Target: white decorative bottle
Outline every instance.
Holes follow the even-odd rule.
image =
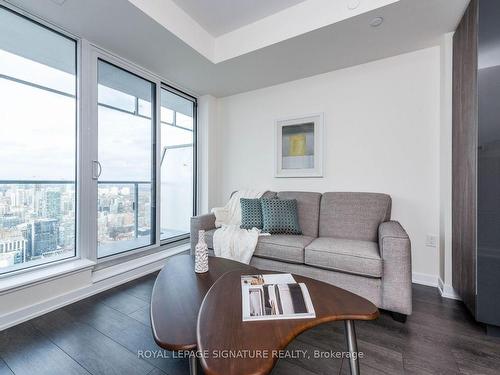
[[[199,234],[199,239],[197,244],[195,248],[195,273],[203,273],[208,272],[209,268],[208,267],[208,247],[205,241],[205,231],[200,229]]]

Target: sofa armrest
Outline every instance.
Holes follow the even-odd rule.
[[[196,245],[198,241],[198,234],[199,230],[203,230],[208,231],[216,228],[215,225],[215,215],[211,213],[210,214],[206,214],[192,217],[190,224],[190,235],[191,253],[194,254],[194,250]]]
[[[410,315],[412,311],[412,278],[411,255],[411,243],[408,235],[399,222],[395,221],[388,221],[379,225],[379,242],[380,254],[383,260],[382,293],[382,301],[385,309],[403,314]]]

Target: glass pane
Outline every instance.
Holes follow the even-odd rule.
[[[121,109],[131,113],[135,113],[135,109],[136,103],[135,98],[132,96],[111,88],[103,85],[98,85],[98,101],[101,105],[114,107],[116,109]]]
[[[165,124],[162,124],[161,132],[162,140],[162,145],[165,147],[184,145],[191,145],[193,141],[193,133],[192,131]]]
[[[186,128],[192,130],[193,128],[193,118],[192,116],[188,116],[181,113],[177,113],[175,125],[181,127]]]
[[[174,111],[171,110],[162,106],[161,109],[161,121],[168,124],[173,124],[174,120]]]
[[[152,116],[151,111],[151,107],[150,102],[146,101],[142,99],[139,99],[138,102],[138,111],[139,115],[149,118],[153,117]]]
[[[0,158],[3,162],[0,171],[0,273],[75,256],[76,216],[76,42],[0,7]]]
[[[194,103],[162,88],[161,131],[161,145],[162,149],[161,170],[161,236],[162,240],[189,233],[189,225],[190,219],[193,214],[193,130],[188,130],[167,124],[173,123],[175,119],[181,118],[186,127],[193,129],[193,123]]]
[[[306,123],[298,125],[287,125],[282,127],[282,169],[309,169],[314,168],[314,123]]]
[[[139,115],[135,109],[135,103],[139,101],[143,112],[151,114],[154,110],[154,84],[100,60],[98,69],[99,79],[99,98],[104,90],[108,96],[105,107],[101,101],[98,110],[98,151],[102,172],[98,180],[98,257],[103,257],[149,245],[154,243],[154,229],[152,217],[153,213],[154,184],[153,165],[154,124],[151,118]],[[131,113],[123,111],[123,106],[116,106],[118,102],[125,104],[122,98],[131,97],[130,103],[134,103],[134,109]]]
[[[1,7],[0,12],[0,70],[1,74],[20,80],[50,88],[71,95],[75,95],[75,80],[76,52],[75,41],[64,37],[53,31]]]

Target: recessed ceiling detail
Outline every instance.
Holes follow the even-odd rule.
[[[188,14],[202,27],[210,34],[215,37],[225,34],[283,10],[306,0],[199,0],[173,0],[176,4]]]
[[[371,0],[367,1],[353,0],[218,0],[128,0],[133,4],[215,64],[219,63],[284,41],[318,29],[332,25],[397,2],[402,0]]]

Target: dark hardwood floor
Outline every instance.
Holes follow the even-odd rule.
[[[0,332],[0,374],[34,375],[81,374],[140,374],[159,375],[166,374],[177,375],[189,373],[187,359],[173,358],[171,353],[159,351],[152,337],[149,318],[149,306],[151,291],[156,275],[152,274],[19,325]],[[500,339],[485,336],[484,328],[476,323],[460,302],[441,298],[436,288],[414,285],[414,311],[405,324],[396,322],[385,312],[376,322],[357,322],[359,348],[364,354],[360,367],[364,374],[500,374]],[[281,359],[275,369],[273,375],[349,374],[348,362],[328,358],[314,359],[315,354],[327,355],[331,351],[345,351],[342,323],[324,325],[300,335],[288,348],[290,355],[304,349],[311,358],[304,357]],[[161,353],[155,358],[147,353]]]

